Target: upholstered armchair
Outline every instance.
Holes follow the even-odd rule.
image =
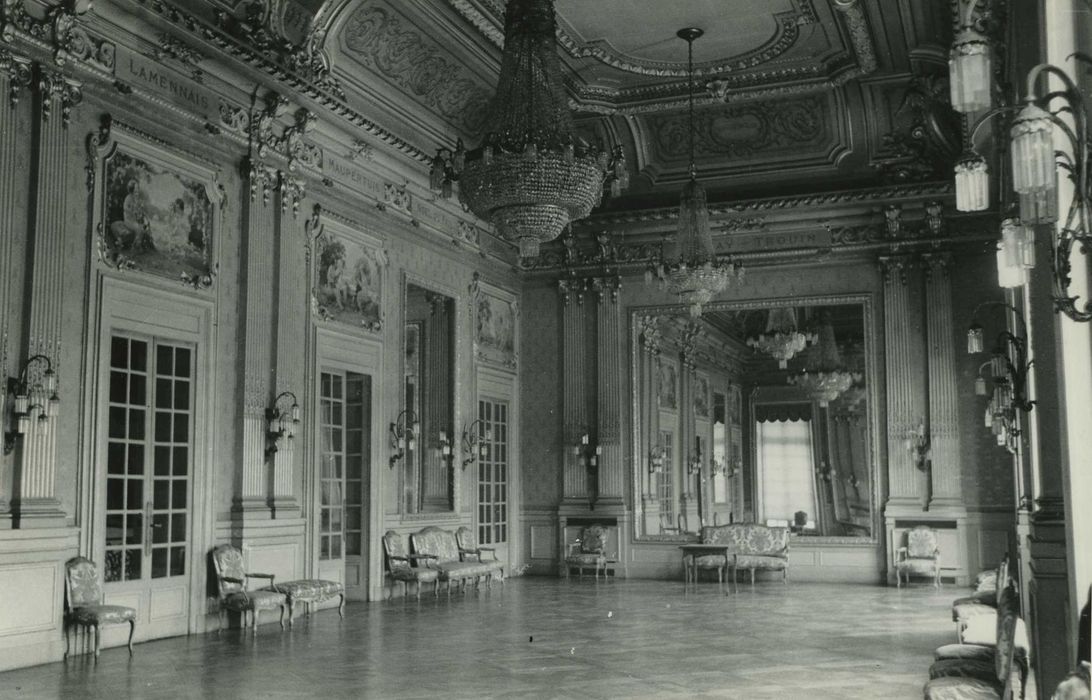
[[[136,610],[129,607],[103,604],[103,592],[96,565],[89,559],[79,556],[66,561],[65,657],[69,655],[69,626],[89,627],[94,631],[95,641],[94,656],[99,657],[101,642],[101,625],[128,623],[130,628],[127,646],[131,657],[133,651],[132,642],[135,629]]]
[[[895,563],[897,587],[901,587],[904,575],[907,583],[911,574],[931,577],[936,588],[940,588],[940,574],[941,562],[937,531],[925,525],[919,525],[905,533],[905,545],[897,548]]]
[[[576,567],[582,578],[584,568],[594,568],[597,580],[600,570],[604,570],[604,576],[614,562],[613,557],[606,552],[608,536],[607,528],[598,524],[584,527],[579,539],[569,545],[565,560],[565,574],[567,579],[571,567]]]
[[[503,565],[497,557],[495,548],[479,546],[476,535],[473,529],[464,526],[457,529],[456,534],[456,540],[461,556],[464,561],[470,560],[470,558],[484,564],[491,564],[503,584],[505,582]],[[491,586],[494,573],[489,573],[489,581]],[[488,559],[485,554],[489,555]]]
[[[260,611],[280,608],[280,627],[284,629],[284,616],[286,605],[286,597],[284,593],[268,590],[247,590],[246,585],[249,579],[267,579],[272,586],[275,575],[269,574],[246,572],[241,551],[232,545],[220,545],[213,550],[212,555],[213,563],[218,585],[219,601],[218,622],[222,629],[224,612],[235,611],[242,615],[242,626],[246,627],[246,613],[251,613],[253,631],[256,633]]]
[[[980,615],[995,613],[997,607],[1000,590],[1009,579],[1008,570],[1008,557],[1004,556],[997,570],[980,571],[975,580],[975,590],[971,595],[962,597],[955,600],[952,605],[952,619],[956,626],[957,635],[961,635],[963,630],[970,618]]]
[[[416,597],[420,599],[421,583],[432,582],[434,595],[438,595],[439,575],[439,570],[417,565],[436,557],[432,555],[410,554],[401,535],[394,531],[387,531],[382,538],[383,546],[386,554],[387,568],[391,581],[392,596],[395,581],[403,584],[403,595],[408,595],[408,582],[416,582]]]

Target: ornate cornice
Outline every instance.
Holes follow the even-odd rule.
[[[41,117],[43,121],[47,121],[51,118],[55,98],[60,105],[62,125],[66,128],[70,121],[72,110],[83,101],[82,85],[80,82],[64,76],[60,73],[49,69],[40,69],[38,80],[38,87],[41,98]]]

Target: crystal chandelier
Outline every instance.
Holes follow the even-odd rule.
[[[605,174],[610,171],[613,192],[625,186],[628,177],[620,146],[614,149],[613,158],[575,138],[561,74],[555,40],[556,24],[553,0],[509,0],[505,13],[505,40],[497,89],[490,106],[486,134],[478,149],[465,150],[460,139],[454,151],[441,147],[431,165],[430,185],[450,197],[452,180],[459,179],[459,198],[475,215],[491,223],[501,237],[518,245],[521,257],[536,258],[541,243],[555,239],[573,221],[586,217],[602,197]]]
[[[991,109],[994,82],[989,38],[974,21],[978,0],[961,0],[960,29],[952,45],[949,63],[952,107],[966,115],[990,109],[977,120],[967,137],[967,148],[955,166],[956,204],[959,211],[982,211],[989,207],[989,170],[986,159],[974,149],[975,138],[982,126],[999,115],[1014,115],[1009,130],[1012,187],[1019,199],[1019,219],[1005,219],[998,245],[999,285],[1006,288],[1022,286],[1028,279],[1027,270],[1035,265],[1035,226],[1041,226],[1051,242],[1050,258],[1055,308],[1075,321],[1092,322],[1092,304],[1070,293],[1071,253],[1075,250],[1085,256],[1092,249],[1091,212],[1092,199],[1092,134],[1084,96],[1067,72],[1052,64],[1038,64],[1027,73],[1025,98]],[[1073,183],[1073,193],[1064,219],[1059,218],[1058,183],[1060,168]],[[1058,90],[1040,86],[1040,77],[1054,77],[1062,85]],[[1078,64],[1092,64],[1090,57],[1079,53],[1070,57]],[[1068,145],[1068,152],[1059,152],[1054,141],[1059,134]]]
[[[747,345],[778,360],[780,369],[787,369],[787,361],[816,341],[816,335],[812,333],[804,333],[798,330],[795,308],[790,307],[770,309],[764,334],[747,339]]]
[[[810,351],[808,365],[800,374],[788,376],[789,383],[798,386],[813,400],[818,401],[821,407],[827,407],[834,400],[852,387],[854,383],[862,380],[862,373],[850,372],[843,366],[831,323],[827,320],[820,328],[817,341]]]
[[[688,307],[690,315],[696,318],[701,316],[703,304],[708,303],[714,295],[725,289],[732,280],[743,280],[743,267],[729,260],[720,260],[714,252],[710,230],[706,191],[697,179],[695,161],[693,69],[693,42],[704,34],[703,30],[696,28],[683,28],[676,34],[688,43],[689,179],[682,191],[679,209],[679,226],[675,239],[661,259],[649,268],[645,281],[650,281],[653,275]]]

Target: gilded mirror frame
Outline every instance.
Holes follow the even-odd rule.
[[[869,498],[871,532],[869,536],[822,536],[794,537],[795,542],[810,545],[839,545],[876,546],[881,540],[882,518],[879,508],[887,476],[880,473],[884,439],[881,383],[885,382],[879,354],[880,331],[875,318],[875,293],[811,295],[795,297],[716,301],[703,305],[708,310],[750,311],[788,305],[797,306],[825,306],[858,304],[862,306],[868,415],[866,422],[870,483]],[[639,390],[640,318],[647,316],[675,316],[688,314],[686,305],[636,305],[629,309],[630,390],[629,413],[631,440],[627,463],[631,466],[630,481],[633,497],[633,542],[649,544],[695,541],[695,534],[643,534],[638,516],[645,466],[641,451],[641,411]],[[752,477],[750,487],[754,491],[756,480]],[[755,468],[753,455],[748,455],[752,462],[751,469]],[[758,497],[752,492],[752,502]]]
[[[398,334],[399,347],[397,368],[398,388],[397,411],[393,412],[388,420],[393,420],[405,407],[405,392],[406,360],[405,353],[408,301],[410,285],[448,297],[451,304],[452,381],[450,439],[452,443],[451,463],[454,467],[451,479],[451,510],[410,512],[406,505],[404,497],[404,474],[401,470],[396,480],[399,519],[404,522],[437,521],[457,520],[461,517],[462,473],[456,463],[459,459],[457,434],[457,427],[462,425],[465,352],[464,341],[468,332],[466,314],[461,312],[465,299],[458,291],[451,287],[405,270],[401,276]],[[422,405],[428,398],[422,395]],[[430,449],[422,445],[419,449]]]

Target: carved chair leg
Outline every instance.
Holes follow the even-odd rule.
[[[96,659],[99,657],[101,645],[101,629],[98,623],[94,623],[93,627],[95,640],[94,655]]]
[[[340,596],[340,600],[338,609],[340,618],[343,619],[344,617],[345,598],[345,594],[341,592]]]
[[[294,606],[295,602],[294,599],[287,600],[288,608],[289,627],[294,627]],[[305,602],[305,609],[309,614],[309,605]],[[282,619],[283,617],[283,605],[282,607]],[[283,628],[283,618],[281,627]]]
[[[255,608],[251,611],[252,625],[252,633],[256,635],[257,630],[258,626],[259,610]]]
[[[66,617],[63,624],[63,629],[65,644],[64,658],[67,658],[69,654],[70,632],[71,624]]]
[[[782,569],[782,574],[783,584],[787,586],[787,565],[786,567]]]
[[[283,631],[285,627],[284,621],[285,611],[285,606],[283,603],[280,607],[280,626]],[[290,622],[291,624],[291,612],[289,612]]]
[[[752,587],[755,583],[755,577],[756,569],[751,567],[750,572],[750,581],[752,585]]]
[[[135,619],[129,620],[130,630],[127,647],[128,645],[129,655],[132,656],[133,654],[133,649],[132,642],[135,630]]]
[[[416,583],[415,592],[416,599],[420,601],[421,583],[419,579],[414,583]]]

